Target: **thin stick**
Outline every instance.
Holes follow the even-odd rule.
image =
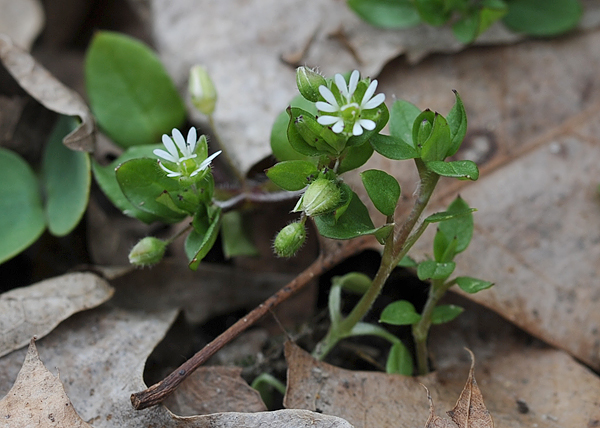
[[[159,404],[169,395],[195,370],[204,363],[213,355],[228,343],[252,325],[273,308],[302,289],[311,279],[322,274],[338,263],[365,248],[365,240],[356,240],[329,254],[322,254],[309,266],[293,280],[234,324],[161,381],[142,391],[132,394],[130,398],[133,406],[138,411]]]

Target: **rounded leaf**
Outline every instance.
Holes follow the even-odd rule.
[[[277,185],[282,188],[289,191],[295,191],[300,190],[307,186],[310,180],[316,177],[318,173],[318,170],[314,164],[308,161],[302,160],[293,160],[281,162],[266,170],[266,176]]]
[[[417,313],[413,304],[405,300],[400,300],[390,304],[382,311],[379,322],[395,325],[412,325],[420,321],[421,315]]]
[[[460,288],[464,291],[470,294],[473,294],[485,289],[491,288],[494,284],[491,282],[475,278],[464,276],[466,277],[458,277],[454,280]]]
[[[463,308],[455,305],[441,305],[435,307],[432,313],[432,318],[431,320],[432,324],[436,325],[452,321],[465,310]]]
[[[369,197],[376,208],[386,216],[393,216],[400,196],[401,190],[400,185],[394,177],[381,170],[368,170],[361,173],[361,179]]]

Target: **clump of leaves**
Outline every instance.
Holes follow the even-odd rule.
[[[450,24],[455,37],[463,43],[470,43],[483,33],[495,22],[499,20],[511,31],[539,37],[555,36],[573,29],[578,23],[582,13],[582,7],[579,0],[348,0],[348,6],[363,19],[374,26],[385,28],[407,28],[422,23],[437,26]]]

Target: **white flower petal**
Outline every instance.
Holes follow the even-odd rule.
[[[330,89],[323,85],[319,86],[319,91],[321,95],[328,103],[335,107],[337,106],[339,108],[337,101],[334,96]]]
[[[179,158],[179,153],[173,141],[169,135],[165,134],[163,134],[162,139],[163,144],[170,154],[176,159],[175,161],[176,163]]]
[[[182,175],[182,173],[173,171],[167,168],[159,161],[159,167],[169,174],[166,175],[169,177],[173,177]]]
[[[322,125],[330,125],[339,121],[340,121],[341,118],[334,116],[326,115],[322,115],[317,118],[317,122]]]
[[[184,153],[186,147],[184,138],[182,134],[178,129],[174,128],[172,131],[173,141],[174,139],[175,143],[179,149],[182,154]]]
[[[198,141],[197,136],[197,132],[195,127],[191,127],[189,131],[188,130],[187,141],[187,148],[189,152],[187,155],[189,156],[195,152],[197,141]]]
[[[385,96],[383,93],[379,93],[381,94],[378,94],[367,102],[367,103],[362,106],[362,109],[367,110],[377,107],[385,101]]]
[[[198,167],[194,173],[192,173],[192,176],[196,174],[201,171],[205,170],[209,166],[213,159],[217,157],[223,151],[217,151],[210,156],[201,163]]]
[[[152,151],[156,156],[160,157],[168,161],[176,163],[177,161],[178,163],[178,158],[173,157],[171,154],[161,149],[156,149]]]
[[[361,103],[361,107],[363,106],[370,100],[374,93],[376,89],[378,84],[377,80],[373,80],[365,92],[362,99]]]
[[[360,119],[358,122],[363,128],[370,131],[371,130],[375,129],[376,124],[375,123],[374,121],[367,119]]]
[[[339,107],[334,106],[328,103],[322,102],[323,101],[319,101],[315,103],[316,108],[321,111],[328,112],[332,113],[340,111]]]
[[[332,128],[331,128],[334,133],[340,133],[343,131],[344,127],[344,121],[340,118],[338,118],[338,120]]]
[[[337,74],[334,76],[334,80],[337,87],[341,94],[348,100],[350,96],[347,84],[344,78],[341,74]]]
[[[350,101],[350,99],[353,95],[357,87],[357,86],[359,79],[360,74],[359,74],[358,70],[354,70],[350,76],[348,92],[349,92],[348,97],[348,101]]]
[[[363,130],[359,122],[357,122],[353,125],[353,129],[352,132],[354,136],[357,136],[362,134],[363,132]]]

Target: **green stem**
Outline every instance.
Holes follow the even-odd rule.
[[[327,334],[318,345],[313,355],[322,360],[338,341],[347,336],[357,323],[361,321],[368,312],[379,295],[386,281],[393,270],[423,232],[424,227],[420,226],[415,233],[411,234],[429,201],[439,178],[438,175],[427,170],[424,163],[419,159],[415,160],[421,178],[417,195],[417,199],[406,221],[395,231],[388,238],[385,244],[381,262],[379,269],[369,288],[346,318],[333,328],[331,327]]]
[[[427,340],[432,321],[432,315],[436,305],[453,283],[453,282],[444,283],[444,280],[432,280],[431,286],[427,301],[422,312],[420,321],[413,326],[412,331],[415,344],[417,360],[417,366],[419,375],[423,375],[427,374],[429,370],[428,363],[428,355]]]

